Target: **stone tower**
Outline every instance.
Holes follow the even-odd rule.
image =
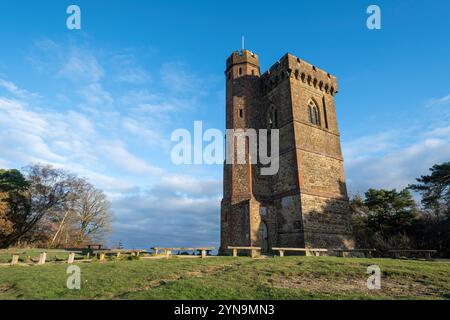
[[[276,175],[260,175],[261,164],[224,164],[224,194],[221,206],[221,253],[227,253],[227,246],[261,246],[266,253],[273,247],[328,248],[350,248],[354,246],[351,233],[351,221],[334,99],[338,88],[336,77],[290,54],[285,55],[261,76],[258,56],[247,50],[231,54],[226,63],[226,129],[279,129],[279,169]],[[248,140],[245,157],[249,159]]]

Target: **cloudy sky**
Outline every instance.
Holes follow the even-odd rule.
[[[358,0],[346,1],[293,1],[289,3],[250,1],[141,1],[17,1],[3,0],[0,4],[0,168],[20,168],[31,163],[49,163],[84,176],[109,195],[115,215],[111,245],[121,241],[126,247],[148,247],[152,245],[218,245],[222,171],[219,165],[173,165],[170,158],[172,131],[180,127],[193,131],[194,120],[204,121],[202,127],[224,129],[224,78],[225,58],[241,46],[241,34],[245,34],[247,48],[259,54],[264,71],[285,53],[290,52],[338,76],[340,91],[336,99],[348,185],[350,193],[363,192],[369,187],[403,188],[434,164],[450,160],[450,27],[447,17],[450,7],[448,1],[433,1],[421,4],[408,1],[377,1],[382,11],[382,30],[372,32],[366,28],[368,2]],[[66,7],[74,3],[81,7],[82,30],[66,29]]]

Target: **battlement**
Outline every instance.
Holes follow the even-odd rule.
[[[292,77],[315,88],[333,96],[338,92],[338,85],[336,77],[325,71],[289,53],[287,53],[277,62],[268,69],[261,77],[263,84],[264,92],[267,93],[277,86],[282,80]]]
[[[231,56],[227,59],[226,64],[226,68],[227,72],[233,65],[248,63],[254,65],[254,66],[259,68],[259,60],[258,55],[248,50],[243,49],[245,50],[239,51],[234,51]]]

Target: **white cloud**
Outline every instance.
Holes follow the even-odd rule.
[[[124,169],[128,172],[138,175],[157,176],[162,174],[163,170],[160,168],[149,164],[145,161],[133,155],[124,147],[120,141],[112,141],[108,142],[105,142],[99,146],[100,150],[104,154],[116,165],[118,170],[122,170]]]
[[[217,182],[209,179],[192,178],[187,176],[181,177],[173,176],[163,180],[147,192],[123,197],[122,199],[115,201],[113,208],[118,214],[114,225],[117,231],[113,236],[111,242],[125,241],[127,246],[172,246],[203,245],[218,246],[220,211],[220,201],[216,194],[203,193],[203,190],[208,190],[212,184],[217,191]],[[188,195],[180,191],[190,192],[189,188],[194,189],[193,194]]]
[[[142,67],[139,64],[134,54],[127,53],[123,54],[117,54],[113,56],[112,60],[116,74],[113,78],[117,81],[137,85],[141,85],[150,82],[151,78],[147,71]]]
[[[160,189],[167,191],[171,190],[175,191],[179,194],[183,194],[191,196],[202,197],[218,197],[222,192],[222,179],[204,179],[200,182],[198,178],[195,178],[190,176],[172,175],[161,177],[159,185]]]
[[[449,95],[440,98],[436,98],[430,99],[427,103],[427,107],[440,106],[449,105],[450,103],[450,93]]]
[[[0,96],[0,149],[3,162],[15,163],[21,166],[37,162],[49,163],[72,171],[76,168],[78,173],[89,172],[91,176],[95,173],[97,178],[106,181],[106,177],[114,175],[101,173],[102,169],[106,173],[110,164],[115,164],[124,174],[154,176],[160,175],[162,170],[133,155],[121,140],[111,140],[111,137],[100,134],[98,129],[107,127],[114,132],[114,124],[102,123],[99,120],[69,109],[64,112],[45,110],[31,106],[27,102],[15,99],[10,99]],[[131,189],[133,185],[127,185],[124,189]],[[121,183],[126,185],[126,181]]]
[[[399,142],[398,138],[401,134],[401,132],[393,131],[387,131],[389,132],[384,132],[373,135],[360,137],[354,140],[347,142],[343,144],[343,153],[345,154],[347,163],[349,162],[356,161],[361,158],[365,158],[389,151],[397,147]]]
[[[445,127],[441,128],[435,128],[417,135],[416,139],[408,144],[391,149],[389,148],[377,148],[377,146],[383,146],[396,145],[397,134],[392,136],[393,141],[389,141],[389,135],[378,135],[360,138],[353,142],[346,144],[344,150],[344,157],[346,168],[348,186],[351,193],[363,193],[369,188],[393,188],[402,189],[415,182],[415,179],[427,173],[430,167],[435,164],[444,162],[450,160],[450,135],[446,134],[450,131],[450,127]],[[372,153],[369,146],[374,146],[375,150],[382,151],[381,153]],[[368,148],[361,148],[361,140]]]
[[[91,111],[94,111],[98,109],[105,109],[112,108],[114,102],[114,98],[112,97],[111,93],[103,88],[102,84],[98,83],[93,83],[86,86],[82,87],[79,91],[84,100],[83,107]]]
[[[0,83],[1,87],[14,96],[14,99],[0,95],[0,166],[12,166],[19,168],[32,162],[48,163],[86,177],[95,185],[105,191],[112,202],[116,218],[113,238],[139,245],[155,242],[184,245],[217,244],[219,228],[220,196],[222,186],[221,179],[200,178],[202,170],[198,169],[196,176],[167,174],[165,170],[146,159],[171,146],[164,133],[179,120],[179,113],[190,108],[198,109],[197,100],[208,92],[211,85],[208,77],[191,71],[185,64],[167,64],[161,68],[156,88],[151,91],[138,87],[151,81],[150,75],[137,61],[132,54],[115,59],[110,59],[114,54],[109,52],[101,57],[87,47],[61,46],[50,40],[35,42],[34,51],[28,59],[35,67],[55,81],[49,89],[56,92],[47,93],[47,105],[40,107],[31,99],[27,98],[28,92],[6,80]],[[120,81],[121,91],[114,90]]]
[[[145,145],[158,146],[164,148],[170,144],[170,141],[165,137],[161,135],[160,131],[154,130],[149,129],[150,125],[149,127],[142,124],[148,121],[139,121],[139,119],[129,118],[131,117],[125,117],[121,122],[124,129],[134,137],[139,137],[143,143],[147,144]],[[152,126],[153,128],[156,126]]]
[[[17,97],[27,99],[31,99],[31,98],[35,99],[40,97],[36,94],[20,88],[15,85],[14,83],[0,78],[0,87],[4,88],[5,89],[9,92]]]
[[[118,75],[117,80],[133,84],[143,84],[149,81],[150,77],[147,72],[143,69],[138,67],[130,67],[121,70]]]
[[[207,94],[217,79],[206,75],[202,75],[192,70],[186,65],[180,62],[170,62],[162,65],[160,72],[160,75],[162,82],[168,90],[181,94],[190,94],[194,93],[198,96],[203,96]]]
[[[70,54],[67,58],[67,62],[65,62],[59,71],[58,75],[73,81],[81,81],[98,82],[104,75],[104,71],[95,56],[90,52],[77,47],[73,47]]]

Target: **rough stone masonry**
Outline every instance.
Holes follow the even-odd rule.
[[[221,206],[221,253],[227,253],[227,246],[261,246],[263,252],[270,252],[272,247],[323,248],[353,248],[350,210],[346,186],[334,98],[338,90],[336,77],[288,53],[261,76],[258,56],[247,50],[234,52],[226,61],[226,129],[279,129],[280,140],[279,149],[279,169],[277,175],[260,175],[261,164],[224,164],[224,194]]]

